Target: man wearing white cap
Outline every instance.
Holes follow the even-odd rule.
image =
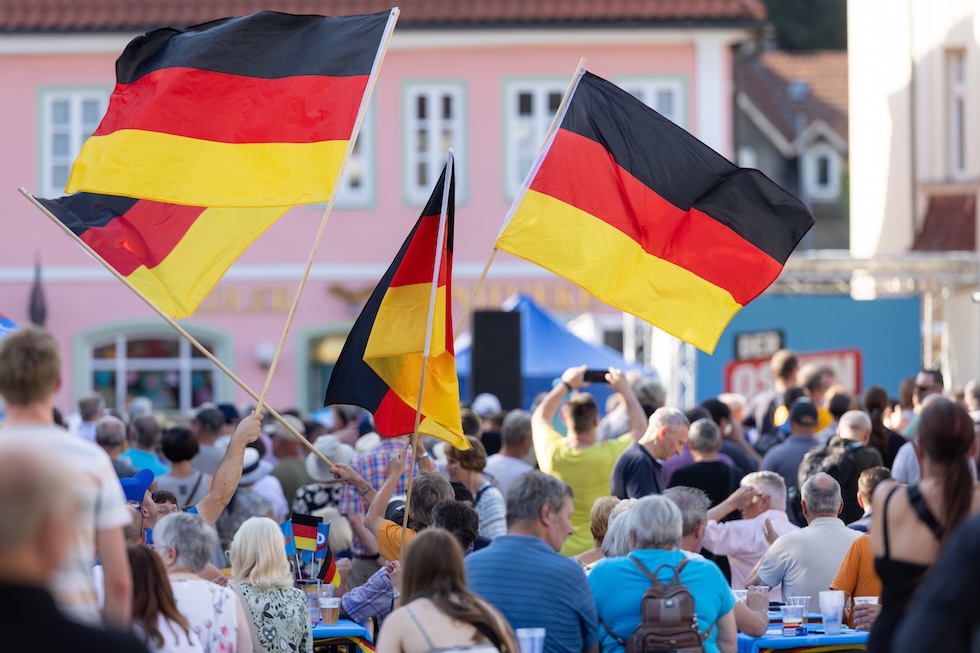
[[[306,457],[304,465],[304,473],[314,481],[303,486],[295,492],[292,504],[292,511],[299,514],[312,515],[317,511],[330,506],[337,507],[340,502],[342,486],[326,464],[311,452]],[[327,435],[318,437],[313,446],[334,464],[346,464],[355,456],[355,448],[343,443],[336,436]]]

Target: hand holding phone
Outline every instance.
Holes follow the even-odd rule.
[[[585,371],[583,374],[583,381],[590,383],[607,383],[606,376],[608,372],[607,370],[590,370]]]

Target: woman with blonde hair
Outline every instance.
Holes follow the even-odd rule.
[[[402,605],[386,618],[379,634],[377,653],[417,653],[466,651],[472,653],[519,653],[511,627],[496,609],[467,589],[463,552],[456,538],[446,530],[431,527],[420,532],[410,543],[403,560],[404,568],[401,587]]]
[[[232,565],[231,581],[236,584],[233,588],[243,597],[255,627],[253,631],[253,643],[260,645],[262,653],[271,653],[286,650],[312,653],[313,647],[312,633],[307,600],[303,592],[293,586],[293,578],[285,552],[280,528],[273,520],[263,517],[252,517],[243,523],[232,540],[229,557]]]

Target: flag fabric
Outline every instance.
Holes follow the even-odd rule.
[[[363,407],[374,414],[376,429],[380,435],[390,437],[413,433],[418,396],[441,212],[447,174],[444,170],[421,216],[393,262],[375,289],[355,323],[333,369],[323,404],[351,404]],[[456,374],[451,306],[451,286],[454,219],[454,177],[451,173],[446,211],[447,215],[437,287],[430,354],[427,363],[419,432],[434,436],[461,450],[470,446],[462,432],[459,405],[459,388]]]
[[[86,193],[77,194],[53,200],[36,199],[69,230],[166,313],[175,319],[190,316],[235,260],[286,211],[289,207],[249,208],[208,208],[161,203],[124,197]]]
[[[19,325],[0,312],[0,341],[10,332],[18,328]]]
[[[328,542],[330,527],[330,523],[321,523],[317,525],[317,538],[316,549],[314,557],[315,560],[323,560],[326,556],[328,548]]]
[[[738,168],[684,130],[611,83],[587,72],[578,81],[558,128],[527,178],[526,190],[517,200],[495,246],[571,280],[606,303],[637,316],[709,353],[734,314],[774,282],[792,251],[815,221],[805,205],[758,171]]]
[[[293,514],[292,519],[292,530],[296,549],[300,551],[306,551],[315,552],[317,547],[318,525],[322,522],[322,518],[308,515]]]
[[[263,11],[249,16],[227,18],[187,28],[161,28],[132,40],[116,62],[117,82],[101,124],[83,146],[70,175],[67,192],[85,191],[197,206],[280,206],[328,201],[332,195],[372,73],[377,65],[393,11],[368,15],[329,17]]]
[[[287,556],[291,556],[295,555],[297,551],[294,540],[291,520],[287,520],[279,525],[284,537],[285,551]]]

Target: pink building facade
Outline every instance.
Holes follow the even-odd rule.
[[[581,57],[590,71],[621,85],[731,159],[732,151],[732,49],[760,25],[765,13],[753,2],[688,3],[694,11],[682,21],[626,16],[615,22],[522,23],[521,17],[461,18],[454,24],[431,26],[416,18],[424,2],[405,2],[354,152],[290,330],[268,396],[275,408],[319,409],[329,371],[362,304],[414,224],[445,161],[446,147],[454,147],[457,165],[454,311],[458,321],[513,199],[538,152],[555,110]],[[60,341],[66,365],[58,405],[70,410],[81,395],[98,390],[115,407],[135,395],[151,396],[159,410],[186,411],[208,399],[246,405],[251,398],[16,191],[20,185],[41,197],[61,196],[69,168],[83,141],[98,125],[114,82],[114,61],[128,40],[150,25],[181,24],[157,8],[152,24],[144,17],[131,29],[80,32],[82,25],[49,32],[37,24],[30,33],[16,15],[0,31],[0,83],[4,99],[0,133],[0,311],[20,323],[29,322],[29,299],[38,259],[47,314],[46,325]],[[192,317],[180,322],[253,390],[260,393],[325,207],[302,206],[292,209],[241,257]],[[592,312],[614,332],[621,316],[575,286],[531,264],[500,253],[475,301],[478,308],[495,308],[514,292],[524,292],[552,311],[570,317]]]

